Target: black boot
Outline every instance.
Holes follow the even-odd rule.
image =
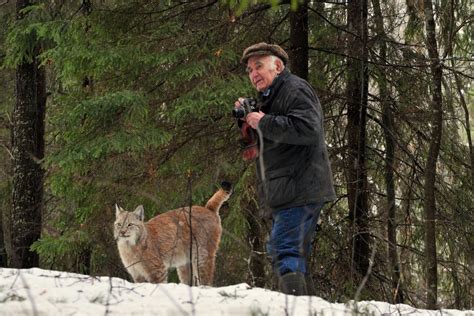
[[[300,296],[304,295],[308,295],[305,278],[304,274],[300,272],[291,272],[284,275],[280,277],[280,288],[282,293],[292,295]]]
[[[307,290],[307,294],[311,296],[315,296],[316,294],[316,292],[313,280],[311,275],[307,274],[305,274],[305,278]]]

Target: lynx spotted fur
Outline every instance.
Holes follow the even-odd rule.
[[[212,285],[215,266],[215,258],[222,232],[221,221],[218,213],[221,206],[231,195],[231,185],[223,181],[222,186],[208,201],[205,207],[199,206],[192,206],[192,256],[190,254],[190,242],[189,207],[172,210],[154,217],[145,223],[143,206],[139,206],[132,212],[128,212],[116,205],[116,219],[114,225],[114,234],[122,262],[135,282],[167,283],[168,268],[176,267],[181,282],[190,285]],[[190,263],[192,257],[192,274]],[[189,280],[193,274],[193,280]]]

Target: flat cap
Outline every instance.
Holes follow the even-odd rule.
[[[244,50],[241,60],[242,64],[247,64],[248,59],[253,56],[259,56],[272,55],[277,57],[281,59],[286,66],[289,58],[287,53],[279,45],[273,44],[268,44],[264,42],[259,43],[255,44],[248,47]]]

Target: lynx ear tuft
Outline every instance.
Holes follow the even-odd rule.
[[[139,205],[134,211],[133,213],[140,221],[144,221],[144,210],[143,205]]]
[[[124,211],[121,207],[116,204],[115,203],[116,217],[120,214],[120,213]]]

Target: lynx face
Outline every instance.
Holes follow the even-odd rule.
[[[125,211],[120,207],[116,206],[116,219],[114,225],[114,236],[117,242],[123,242],[128,243],[133,246],[137,244],[143,234],[145,229],[143,220],[144,216],[144,211],[142,206],[137,207],[134,212],[129,212]]]

